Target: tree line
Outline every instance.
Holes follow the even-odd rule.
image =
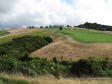
[[[78,26],[79,28],[83,28],[92,29],[103,31],[112,31],[112,26],[99,24],[95,23],[86,22],[86,23],[79,25]]]

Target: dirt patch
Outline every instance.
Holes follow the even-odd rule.
[[[59,59],[72,59],[76,60],[90,57],[91,56],[109,57],[112,57],[112,51],[111,53],[112,49],[112,44],[110,43],[111,44],[107,43],[103,43],[87,44],[82,44],[72,40],[72,39],[66,36],[65,37],[61,37],[56,40],[54,40],[56,41],[52,43],[32,53],[32,56],[36,56],[34,57],[38,56],[44,58],[52,59],[53,57],[57,57]]]

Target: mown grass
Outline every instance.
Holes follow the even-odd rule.
[[[71,29],[64,29],[60,32],[63,33],[65,35],[69,35],[70,36],[77,41],[85,43],[112,43],[112,34],[105,33],[94,31],[85,30],[81,29],[69,30]]]

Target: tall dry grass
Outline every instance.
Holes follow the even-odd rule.
[[[33,52],[32,55],[34,57],[46,58],[51,60],[52,59],[55,57],[57,57],[59,59],[63,57],[63,59],[72,60],[70,59],[74,60],[78,60],[83,59],[94,56],[101,57],[110,57],[111,59],[112,55],[112,44],[110,43],[111,44],[107,43],[100,43],[88,44],[80,43],[76,42],[68,37],[62,37],[62,38],[57,40],[46,46]]]
[[[36,77],[31,77],[25,76],[19,73],[20,74],[15,74],[11,75],[3,73],[2,74],[1,72],[0,77],[8,78],[9,79],[24,80],[28,81],[30,84],[112,84],[112,78],[66,78],[60,77],[62,78],[58,79],[51,75],[42,76]]]

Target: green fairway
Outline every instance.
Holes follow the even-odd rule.
[[[112,43],[112,34],[103,33],[95,31],[93,31],[78,29],[72,30],[68,29],[64,29],[60,32],[62,33],[70,36],[75,40],[80,42],[89,43]]]

